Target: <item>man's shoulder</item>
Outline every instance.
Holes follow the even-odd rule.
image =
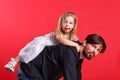
[[[82,45],[82,42],[80,40],[74,41],[73,42],[79,43],[77,44]]]

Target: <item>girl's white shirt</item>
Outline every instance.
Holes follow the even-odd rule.
[[[43,50],[45,46],[50,46],[58,44],[58,42],[56,40],[52,39],[51,38],[51,33],[47,34],[43,36],[41,36],[34,38],[34,40],[28,43],[25,47],[21,49],[19,53],[20,59],[21,61],[25,63],[29,63],[31,61],[40,54],[42,50]]]

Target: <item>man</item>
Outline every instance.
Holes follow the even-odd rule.
[[[20,64],[22,70],[28,78],[30,80],[58,80],[62,75],[64,78],[64,80],[81,80],[81,69],[82,63],[84,59],[85,58],[89,60],[90,60],[106,50],[106,45],[104,39],[100,36],[96,34],[90,34],[84,39],[86,40],[82,42],[84,43],[76,42],[80,44],[80,49],[78,53],[76,49],[76,48],[68,46],[62,45],[48,46],[44,48],[44,49],[34,60],[27,64],[23,63]]]

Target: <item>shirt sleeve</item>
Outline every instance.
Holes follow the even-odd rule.
[[[63,72],[64,80],[80,80],[80,72],[78,66],[78,58],[79,56],[75,48],[74,47],[64,46],[63,46],[61,50],[61,54],[62,52],[64,54],[63,61]]]

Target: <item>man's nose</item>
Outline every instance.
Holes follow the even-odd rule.
[[[91,54],[94,58],[95,55],[95,52],[93,52],[95,51],[91,52]]]
[[[95,56],[99,53],[98,52],[96,48],[93,52]]]

